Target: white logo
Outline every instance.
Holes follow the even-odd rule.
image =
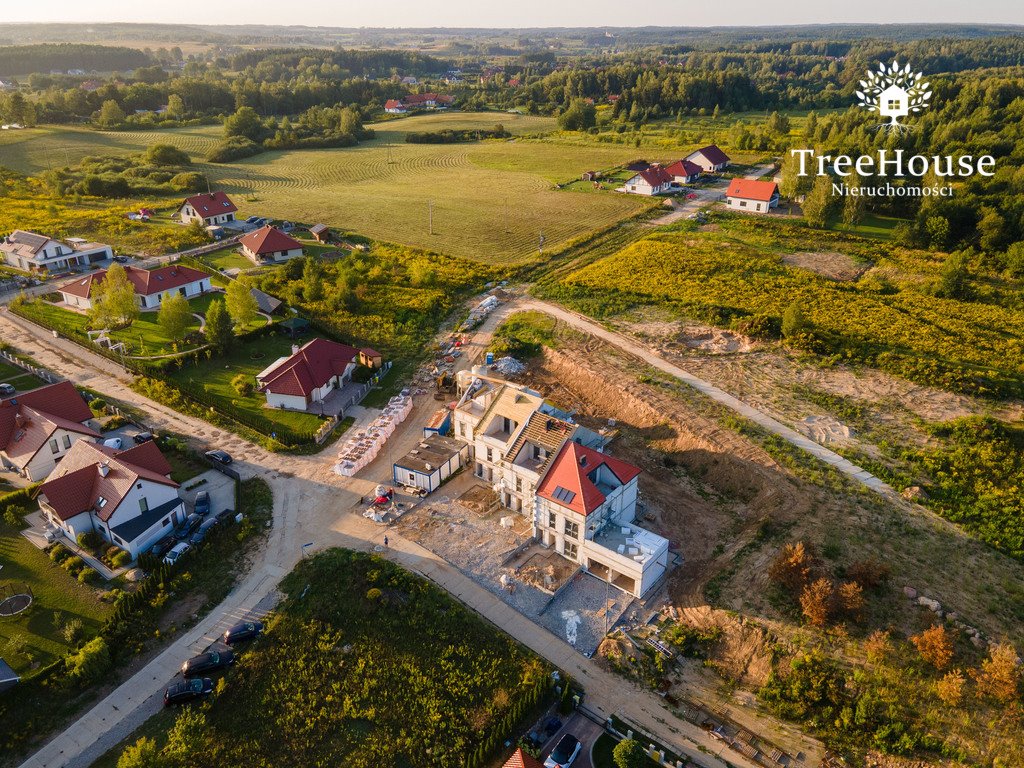
[[[903,69],[895,60],[890,67],[880,64],[877,72],[869,70],[866,80],[858,81],[862,89],[855,92],[860,106],[890,119],[889,123],[883,123],[880,127],[893,131],[905,130],[906,126],[898,122],[898,118],[922,111],[928,107],[932,92],[928,89],[930,84],[922,81],[922,73],[912,73],[909,63]]]

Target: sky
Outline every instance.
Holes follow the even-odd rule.
[[[707,0],[644,0],[638,3],[619,0],[434,0],[227,0],[197,4],[154,1],[130,2],[123,0],[0,0],[0,25],[6,22],[138,22],[240,24],[298,24],[311,26],[372,27],[466,27],[729,26],[822,23],[862,23],[955,22],[1024,24],[1024,9],[1019,0],[872,0],[795,0],[711,2]]]

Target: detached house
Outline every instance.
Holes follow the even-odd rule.
[[[290,236],[270,225],[267,225],[246,235],[240,241],[241,253],[258,265],[262,265],[270,263],[278,263],[302,256],[304,252],[302,244]]]
[[[767,213],[771,208],[777,207],[780,197],[776,182],[748,179],[732,179],[726,193],[727,204],[729,208],[745,212]]]
[[[686,156],[684,160],[693,163],[701,168],[704,172],[718,172],[723,170],[730,164],[730,158],[716,145],[708,145]]]
[[[80,240],[65,242],[41,234],[20,230],[16,230],[0,242],[0,250],[7,264],[13,268],[35,273],[61,272],[77,266],[84,266],[96,261],[113,258],[113,251],[109,245],[87,242]]]
[[[183,223],[189,223],[193,221],[201,221],[204,226],[210,226],[221,225],[235,220],[237,208],[227,195],[222,191],[194,195],[184,200],[177,213]]]
[[[386,112],[394,114],[404,114],[411,110],[427,109],[425,110],[445,109],[453,105],[454,99],[450,94],[424,93],[422,94],[412,94],[400,99],[391,99],[386,101],[384,107]]]
[[[353,347],[326,339],[316,338],[301,347],[294,346],[292,355],[280,358],[256,376],[258,389],[266,394],[267,404],[271,407],[303,411],[309,409],[312,404],[322,402],[332,391],[342,388],[351,378],[356,366],[370,364],[368,357],[361,351]]]
[[[624,190],[629,193],[650,196],[669,193],[673,190],[675,180],[667,170],[658,164],[653,164],[633,175],[624,185]]]
[[[76,443],[84,439],[100,437],[93,415],[84,399],[71,383],[65,381],[31,390],[0,401],[0,460],[6,468],[11,469],[33,482],[41,480],[47,476]]]
[[[670,175],[677,184],[685,184],[694,182],[699,178],[702,170],[700,166],[688,160],[683,159],[675,162],[665,168],[666,172]]]
[[[178,484],[170,478],[172,468],[155,443],[150,441],[126,450],[116,451],[100,444],[82,441],[75,444],[55,470],[40,487],[37,498],[44,517],[73,540],[81,533],[93,531],[109,542],[127,551],[134,559],[185,519],[185,506],[178,494]]]
[[[463,395],[452,414],[454,437],[470,444],[473,473],[494,488],[500,504],[531,519],[535,538],[613,585],[637,596],[643,596],[668,568],[668,540],[634,525],[640,469],[597,450],[606,444],[603,437],[575,423],[531,389],[476,374],[460,376],[459,383]]]
[[[210,275],[200,270],[177,265],[172,265],[151,270],[130,266],[124,268],[129,281],[132,283],[137,302],[142,310],[158,308],[164,299],[177,293],[190,299],[212,290]],[[102,282],[106,275],[106,270],[99,270],[62,286],[58,289],[65,304],[87,310],[92,307],[94,289]]]

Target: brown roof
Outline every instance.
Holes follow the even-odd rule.
[[[516,751],[510,756],[508,760],[504,763],[503,768],[543,768],[542,763],[523,751],[521,747],[517,747]]]
[[[506,460],[514,461],[527,443],[531,443],[546,449],[549,453],[548,459],[535,468],[538,473],[542,473],[564,441],[572,435],[575,426],[567,421],[551,416],[540,411],[536,411],[530,417],[506,455]]]
[[[730,158],[716,145],[712,144],[697,150],[687,157],[691,157],[695,154],[700,153],[713,165],[717,165],[730,162]]]
[[[731,197],[768,202],[777,192],[777,183],[770,181],[763,181],[751,179],[744,179],[734,178],[730,183],[726,193],[727,197]]]
[[[674,177],[683,177],[688,178],[695,175],[699,175],[702,170],[699,166],[687,160],[683,159],[677,161],[666,167],[666,171]]]
[[[291,250],[302,247],[301,243],[283,232],[269,225],[267,225],[244,236],[240,242],[249,251],[259,255]]]
[[[0,448],[13,463],[23,468],[43,448],[59,428],[89,437],[98,437],[99,433],[82,423],[92,418],[92,414],[84,400],[69,381],[43,387],[0,401]]]
[[[167,477],[171,468],[155,443],[150,442],[122,451],[117,451],[102,445],[85,441],[75,442],[46,482],[39,487],[39,495],[63,521],[93,509],[101,521],[108,521],[124,498],[140,479],[177,488],[178,484]]]
[[[325,385],[332,377],[343,375],[348,365],[356,359],[358,352],[355,348],[326,339],[317,338],[308,342],[297,352],[262,374],[260,380],[262,390],[282,395],[292,395],[308,397],[315,390]]]
[[[132,283],[135,294],[147,296],[178,288],[209,277],[209,273],[189,267],[172,265],[150,270],[128,265],[124,267],[128,280]],[[88,299],[94,286],[105,278],[107,270],[99,270],[65,285],[59,289],[59,292]]]
[[[652,165],[638,173],[651,187],[657,187],[671,182],[675,180],[664,168],[659,165]]]
[[[203,218],[207,218],[228,213],[236,212],[237,208],[223,190],[209,193],[200,194],[189,197],[184,200],[181,207],[187,204],[191,205]]]

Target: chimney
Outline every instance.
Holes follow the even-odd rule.
[[[98,469],[100,476],[105,478],[109,473],[109,464],[106,462],[102,462],[98,467]]]
[[[300,350],[300,346],[296,344],[292,344],[291,351],[293,355],[297,354]]]
[[[582,455],[579,460],[580,466],[586,466],[587,462],[587,457],[584,455]]]
[[[26,420],[22,412],[21,413],[19,409],[15,416],[15,423],[18,428],[22,428],[25,424]]]

